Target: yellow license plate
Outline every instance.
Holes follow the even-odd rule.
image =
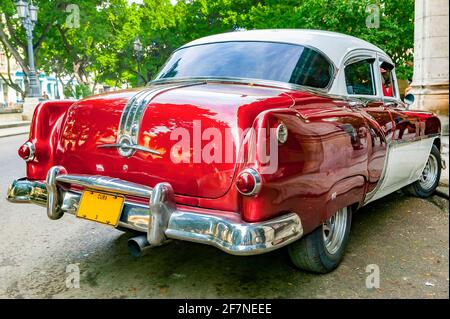
[[[94,221],[105,224],[111,225],[115,227],[118,223],[122,210],[124,201],[124,197],[122,196],[107,194],[88,190],[84,191],[81,199],[79,208],[76,216],[85,219]]]

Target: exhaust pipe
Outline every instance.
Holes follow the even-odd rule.
[[[131,255],[131,256],[135,257],[139,257],[143,256],[148,253],[152,246],[149,243],[146,235],[142,235],[128,239],[128,248]]]

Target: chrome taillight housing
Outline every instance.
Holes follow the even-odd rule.
[[[286,125],[282,122],[278,125],[276,132],[277,134],[277,139],[280,144],[285,144],[288,138],[288,129]]]
[[[258,194],[261,188],[261,176],[255,169],[249,168],[242,171],[238,176],[236,182],[236,187],[239,192],[244,195],[249,196],[254,196]]]
[[[34,144],[29,141],[28,141],[22,145],[19,149],[18,151],[18,155],[24,160],[28,162],[28,161],[32,161],[35,157],[35,148]]]

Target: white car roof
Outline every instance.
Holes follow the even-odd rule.
[[[211,43],[235,41],[263,41],[295,44],[315,48],[323,53],[338,67],[347,53],[354,50],[363,49],[378,52],[388,57],[388,55],[380,48],[368,42],[355,37],[339,33],[319,30],[295,29],[274,29],[270,30],[262,30],[238,31],[225,33],[204,37],[193,41],[180,48]]]

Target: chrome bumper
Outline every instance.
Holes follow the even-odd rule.
[[[83,188],[124,195],[126,199],[118,226],[146,233],[148,242],[154,246],[159,246],[169,239],[185,240],[214,246],[230,254],[237,255],[252,255],[264,253],[281,247],[293,242],[303,236],[303,230],[301,221],[297,214],[291,213],[267,221],[256,223],[247,223],[241,219],[239,214],[227,214],[211,211],[207,213],[197,213],[184,208],[177,208],[172,187],[167,183],[161,183],[152,188],[118,179],[101,176],[77,175],[69,175],[64,168],[59,166],[50,169],[45,182],[31,181],[24,179],[20,179],[13,182],[8,191],[7,200],[14,203],[31,203],[47,207],[47,214],[50,219],[58,219],[65,213],[76,214],[81,197],[81,191],[73,191],[69,186],[77,186]],[[126,196],[138,197],[147,199],[149,204],[144,205],[129,201]]]

